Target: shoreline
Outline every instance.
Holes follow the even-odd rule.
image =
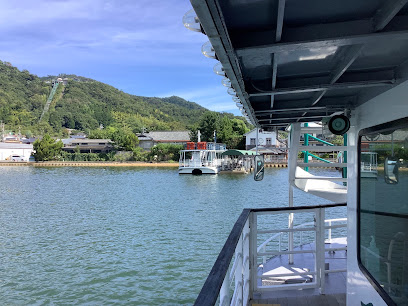
[[[55,162],[52,161],[48,162],[0,162],[0,166],[21,166],[44,167],[177,167],[180,165],[177,163],[170,163],[164,162],[160,163],[140,162],[85,162],[81,161],[75,162]]]

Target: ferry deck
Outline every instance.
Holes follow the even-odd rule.
[[[290,132],[288,201],[279,208],[268,208],[267,198],[260,209],[245,209],[235,224],[208,277],[196,301],[196,305],[346,305],[408,305],[408,182],[406,174],[408,155],[408,0],[290,0],[225,1],[213,0],[190,0],[193,8],[183,18],[184,25],[191,30],[205,34],[210,40],[202,46],[202,53],[215,61],[214,72],[224,78],[222,82],[247,120],[259,129],[271,131],[291,126]],[[308,127],[307,122],[322,122],[325,129],[344,137],[344,145],[329,150],[346,153],[343,161],[331,166],[344,169],[342,176],[312,177],[302,169],[321,167],[321,162],[300,163],[296,160],[299,152],[326,152],[326,146],[310,148],[298,144],[300,135],[312,133]],[[327,198],[329,205],[298,207],[293,201],[293,187]],[[361,175],[361,157],[366,153],[378,156],[376,175],[368,178]],[[328,210],[347,208],[347,220],[329,220],[325,217]],[[288,228],[273,228],[274,218],[288,218]]]

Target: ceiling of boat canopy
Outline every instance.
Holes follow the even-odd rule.
[[[408,0],[194,0],[190,0],[204,32],[208,37],[212,48],[235,92],[237,105],[242,104],[244,111],[251,122],[257,126],[267,130],[297,122],[319,121],[326,117],[348,111],[408,79]]]

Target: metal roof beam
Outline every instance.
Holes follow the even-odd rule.
[[[319,115],[317,116],[309,116],[305,117],[297,116],[285,118],[281,118],[267,119],[258,119],[258,122],[262,122],[277,121],[293,120],[297,120],[298,118],[309,119],[319,119],[323,117],[327,117],[324,115]],[[330,116],[330,114],[327,115]]]
[[[395,67],[390,67],[388,68],[377,69],[361,70],[351,70],[345,71],[337,82],[348,82],[371,81],[382,80],[395,78]],[[305,76],[301,76],[282,78],[282,77],[277,80],[277,84],[278,88],[284,88],[302,86],[312,86],[320,84],[328,84],[331,78],[331,73],[326,75],[312,76],[307,77]],[[271,82],[269,78],[268,80],[259,80],[256,82]],[[260,83],[259,87],[262,88],[262,83]],[[250,82],[255,82],[253,80]]]
[[[285,6],[285,0],[279,0],[278,4],[277,23],[276,32],[276,36],[275,41],[278,42],[281,40],[283,27],[284,14]]]
[[[271,87],[273,92],[276,88],[277,70],[277,63],[278,59],[277,58],[277,54],[272,54],[272,74]],[[273,108],[274,104],[274,96],[272,93],[271,98],[271,108]]]
[[[305,87],[285,88],[278,88],[273,91],[256,93],[249,94],[250,97],[266,96],[271,95],[295,94],[299,93],[312,92],[341,89],[362,88],[369,87],[385,86],[394,84],[396,80],[392,79],[387,80],[375,81],[359,82],[345,83],[333,84],[329,84],[310,86]]]
[[[301,122],[320,121],[325,117],[323,116],[321,116],[313,120],[303,118],[298,118],[298,117],[285,120],[284,120],[281,122],[277,122],[270,124],[261,124],[262,129],[263,128],[267,127],[271,127],[287,125],[291,123]]]
[[[344,107],[339,107],[335,108],[325,107],[321,106],[323,107],[308,107],[292,108],[288,108],[269,110],[255,111],[256,116],[260,116],[272,114],[278,114],[281,112],[299,112],[303,111],[314,112],[323,112],[327,111],[330,112],[330,111],[334,112],[344,110]]]
[[[408,1],[408,0],[396,0],[392,1],[386,1],[386,3],[383,7],[378,10],[376,14],[373,18],[373,25],[374,31],[382,30]],[[339,63],[333,72],[330,82],[332,84],[334,84],[352,64],[356,60],[360,54],[364,46],[362,45],[353,45],[348,47],[348,49],[345,53],[345,56],[341,59]],[[323,92],[316,94],[312,101],[312,106],[318,103],[322,98],[327,91],[323,91]]]
[[[362,45],[351,45],[353,46],[348,46],[346,51],[341,53],[343,54],[342,55],[337,65],[333,71],[332,72],[330,78],[330,84],[334,84],[344,73],[352,64],[357,58],[359,55],[364,46]],[[313,106],[319,102],[326,92],[326,90],[322,92],[317,94],[316,94],[312,101],[311,105]]]
[[[319,35],[313,32],[309,33],[305,31],[304,35],[297,34],[293,34],[290,40],[282,39],[282,42],[244,47],[236,48],[237,55],[242,57],[249,56],[262,56],[266,54],[297,51],[298,50],[323,48],[334,47],[338,47],[350,45],[358,45],[374,43],[382,43],[386,44],[391,40],[408,40],[408,21],[407,26],[403,30],[386,32],[357,34],[351,32],[346,35],[339,35],[337,31]],[[313,26],[306,26],[306,28],[313,28]],[[324,28],[327,25],[319,25]],[[285,33],[288,31],[285,27]],[[330,25],[326,27],[330,29]],[[326,30],[321,29],[322,32]]]
[[[385,5],[378,10],[373,18],[372,23],[373,21],[373,31],[375,32],[383,30],[385,27],[396,15],[408,2],[408,0],[387,0],[386,2],[385,0]]]

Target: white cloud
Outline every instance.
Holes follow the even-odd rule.
[[[201,45],[209,39],[205,35],[187,30],[182,26],[182,16],[192,7],[188,0],[54,0],[22,0],[16,1],[0,0],[0,34],[2,38],[0,42],[0,60],[8,61],[21,69],[28,69],[33,73],[44,75],[66,72],[92,77],[99,80],[110,79],[118,88],[128,88],[135,94],[148,94],[157,95],[158,87],[165,93],[160,96],[178,95],[188,100],[196,102],[210,109],[220,111],[232,111],[237,109],[221,83],[221,79],[213,75],[212,70],[215,61],[205,58],[201,53]],[[136,88],[137,92],[131,89]]]

